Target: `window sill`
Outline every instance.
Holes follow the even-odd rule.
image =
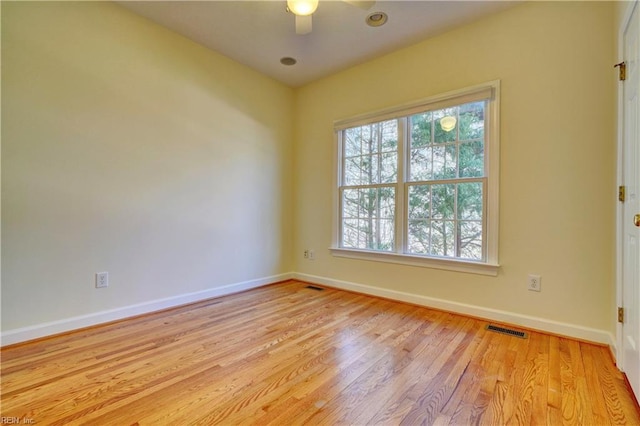
[[[338,248],[329,248],[333,256],[354,259],[398,264],[460,272],[492,276],[497,276],[500,265],[453,259],[446,259],[432,258],[403,254],[352,249]]]

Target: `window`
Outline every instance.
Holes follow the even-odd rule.
[[[487,84],[446,94],[408,105],[339,122],[335,126],[338,144],[338,174],[334,244],[332,249],[333,255],[497,275],[498,159],[498,106],[499,82]]]

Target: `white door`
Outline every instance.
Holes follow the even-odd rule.
[[[622,120],[622,154],[621,163],[623,184],[626,189],[626,199],[622,205],[620,219],[621,223],[622,291],[622,300],[625,313],[622,328],[622,366],[636,395],[640,398],[640,246],[640,227],[634,223],[640,219],[640,198],[640,136],[639,132],[640,112],[639,93],[640,73],[638,69],[640,42],[640,12],[637,0],[624,32],[623,43],[623,50],[627,76],[623,84]]]

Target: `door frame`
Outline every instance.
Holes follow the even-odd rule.
[[[621,371],[624,364],[623,337],[623,324],[617,321],[617,307],[623,307],[623,245],[624,241],[623,234],[623,204],[616,200],[616,305],[614,309],[613,317],[616,322],[616,347],[614,353],[617,366]],[[617,188],[623,184],[624,120],[624,85],[619,83],[616,72],[617,97],[616,124],[617,153],[616,160],[616,185],[615,192],[617,195]],[[635,0],[628,3],[623,13],[623,18],[618,29],[617,50],[617,58],[616,62],[620,62],[624,60],[624,33],[630,21],[632,13],[635,7],[640,7],[639,0]]]

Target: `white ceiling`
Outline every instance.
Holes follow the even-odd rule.
[[[128,9],[209,48],[293,87],[297,87],[338,71],[409,45],[490,14],[499,12],[515,4],[515,1],[378,1],[367,11],[338,0],[321,0],[318,9],[313,15],[313,31],[305,36],[295,34],[294,16],[286,11],[286,0],[269,0],[255,1],[237,0],[233,1],[122,1],[117,3]],[[389,18],[384,26],[375,28],[365,25],[365,18],[370,12],[386,12]],[[281,57],[294,57],[298,62],[293,67],[280,64]]]

